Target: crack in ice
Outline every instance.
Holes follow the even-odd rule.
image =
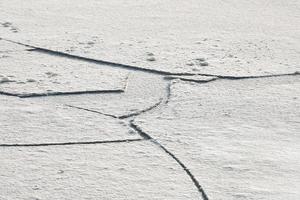
[[[76,145],[94,144],[99,144],[116,143],[122,143],[131,142],[144,141],[144,139],[125,139],[123,140],[110,140],[96,141],[78,142],[72,142],[54,143],[40,143],[22,144],[0,144],[0,147],[26,147],[43,146],[59,146]]]

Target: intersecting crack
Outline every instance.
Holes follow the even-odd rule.
[[[96,113],[99,114],[117,119],[123,120],[121,119],[126,119],[138,116],[150,111],[151,111],[162,105],[166,105],[169,101],[171,94],[171,86],[172,86],[174,82],[173,81],[169,81],[167,86],[166,89],[166,93],[165,97],[160,98],[156,103],[144,109],[134,112],[123,115],[115,115],[98,111],[91,109],[86,108],[78,106],[68,105],[70,104],[65,104],[65,106],[78,109]]]
[[[189,177],[199,192],[203,200],[208,200],[208,197],[202,187],[198,181],[188,168],[184,165],[182,161],[179,159],[171,152],[165,147],[161,144],[155,139],[145,132],[133,122],[135,121],[130,117],[135,117],[150,111],[157,108],[158,106],[163,104],[164,105],[168,104],[169,100],[171,96],[171,88],[174,82],[173,81],[169,81],[169,83],[166,89],[166,96],[153,105],[143,110],[129,114],[125,115],[117,116],[89,109],[68,105],[65,105],[69,107],[83,110],[96,113],[114,118],[116,119],[123,120],[129,119],[128,126],[141,136],[143,139],[140,140],[148,140],[159,147],[173,159],[175,160],[178,165],[182,168]]]
[[[289,76],[293,76],[300,75],[300,73],[298,72],[282,74],[267,75],[253,76],[227,76],[212,74],[190,73],[171,73],[171,72],[145,68],[134,66],[118,63],[97,59],[93,59],[85,57],[79,56],[74,55],[62,52],[34,46],[13,41],[4,39],[4,40],[28,47],[33,48],[30,51],[63,57],[73,59],[100,64],[104,64],[113,67],[121,68],[133,71],[140,71],[154,74],[162,76],[169,76],[165,78],[170,80],[167,88],[165,97],[160,99],[158,102],[145,109],[135,112],[120,116],[114,115],[80,107],[69,105],[65,105],[70,107],[100,114],[114,118],[120,120],[128,122],[128,126],[140,135],[142,139],[107,141],[81,142],[67,143],[57,143],[35,144],[30,144],[0,145],[1,146],[32,146],[63,145],[86,144],[108,143],[129,142],[149,140],[155,144],[176,161],[177,164],[184,170],[191,180],[199,192],[201,196],[204,200],[208,200],[208,197],[200,184],[188,167],[184,165],[182,161],[171,152],[154,138],[141,129],[139,126],[134,123],[134,118],[140,115],[147,113],[156,109],[161,105],[165,105],[169,102],[171,95],[171,88],[173,83],[172,79],[179,79],[185,81],[201,83],[212,81],[219,79],[238,80],[245,79],[268,78],[272,77]],[[200,76],[198,75],[210,77],[212,78],[209,81],[197,80],[192,76]],[[184,76],[191,76],[189,77],[182,77]]]

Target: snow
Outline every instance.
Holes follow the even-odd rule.
[[[185,82],[178,82],[173,84],[170,101],[165,108],[138,117],[135,123],[144,131],[151,135],[176,155],[190,168],[192,172],[200,181],[208,195],[212,199],[296,199],[300,195],[299,191],[300,171],[299,172],[300,138],[298,133],[300,129],[299,120],[300,76],[293,78],[268,78],[262,79],[226,81],[220,80],[205,84],[192,84]]]
[[[136,139],[140,137],[129,129],[126,125],[112,119],[111,118],[82,110],[77,110],[66,106],[54,104],[50,104],[45,101],[39,103],[27,100],[11,97],[0,96],[0,119],[1,123],[0,136],[0,144],[33,144],[54,143],[87,142],[109,140],[117,140]]]
[[[100,66],[89,63],[77,62],[69,59],[41,54],[34,52],[18,52],[11,54],[7,54],[8,56],[4,58],[0,58],[1,62],[0,74],[4,79],[9,77],[10,81],[8,82],[1,81],[0,92],[8,93],[12,95],[21,96],[50,95],[54,94],[69,93],[98,92],[116,90],[123,90],[126,83],[126,73],[120,73],[119,71],[111,69],[106,69],[105,66]]]
[[[100,1],[90,0],[85,3],[78,0],[58,1],[36,1],[32,0],[27,1],[13,0],[0,4],[1,18],[15,26],[20,30],[15,33],[6,28],[0,29],[3,37],[46,48],[71,53],[75,55],[133,65],[143,68],[175,72],[194,72],[218,75],[243,76],[288,73],[299,71],[299,46],[300,42],[299,15],[299,1],[295,0],[291,1],[276,0],[260,1],[256,0],[244,1],[233,0],[229,1],[217,0],[210,1],[202,0],[191,0],[187,2],[178,0],[167,0],[162,2],[157,0],[151,2],[122,0]],[[192,66],[188,64],[198,58],[206,58],[208,66]],[[150,62],[148,53],[152,54]]]
[[[300,67],[300,4],[298,0],[250,0],[246,1],[236,0],[154,0],[150,1],[110,0],[63,0],[12,0],[8,1],[0,0],[0,200],[21,199],[168,199],[239,200],[300,199],[299,143],[300,105]]]
[[[19,51],[30,50],[33,48],[23,46],[16,44],[6,41],[0,39],[0,52],[4,57],[5,53],[14,52]]]
[[[113,115],[118,117],[123,116],[129,115],[133,113],[139,112],[148,108],[158,103],[166,96],[165,93],[167,89],[167,82],[163,78],[163,77],[145,73],[139,73],[133,72],[128,75],[127,83],[126,88],[124,93],[118,94],[109,94],[111,93],[103,94],[82,95],[62,96],[55,96],[47,98],[47,101],[52,102],[58,104],[64,104],[68,105],[92,110]],[[35,98],[34,101],[39,102],[45,100],[41,99]]]
[[[168,200],[179,199],[183,200],[188,199],[197,199],[198,195],[189,179],[185,175],[182,169],[177,166],[172,159],[154,145],[148,142],[140,142],[135,144],[131,143],[78,146],[41,147],[17,148],[0,148],[0,159],[2,162],[0,166],[0,199],[38,199],[52,199],[56,200],[67,199],[134,199],[144,199],[148,200],[157,199],[164,199]]]

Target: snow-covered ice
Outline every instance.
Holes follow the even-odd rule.
[[[0,52],[2,57],[9,56],[4,54],[7,53],[19,51],[29,50],[34,49],[29,47],[23,46],[16,44],[3,40],[0,39]]]
[[[55,56],[51,56],[30,51],[31,52],[23,51],[21,52],[6,53],[7,56],[1,58],[0,79],[0,92],[23,97],[53,95],[67,93],[92,93],[106,91],[122,91],[126,85],[127,73],[122,73],[114,69],[108,69],[104,66],[87,63],[77,62],[73,60]]]
[[[0,200],[89,199],[142,199],[263,200],[300,199],[300,148],[300,102],[300,0],[250,0],[246,1],[236,0],[154,0],[150,1],[112,0],[50,0],[0,0]]]
[[[162,199],[170,200],[177,199],[183,200],[190,199],[197,199],[198,195],[191,182],[181,169],[175,162],[156,146],[148,142],[140,142],[136,143],[108,144],[97,145],[75,146],[12,148],[0,148],[0,158],[1,162],[0,169],[0,199],[51,199],[55,200],[68,199],[145,199],[147,200]]]
[[[299,20],[300,14],[299,10],[300,4],[298,0],[285,1],[281,0],[269,0],[265,1],[253,0],[246,1],[232,0],[228,1],[220,0],[192,0],[188,1],[174,0],[156,0],[149,2],[142,1],[116,0],[104,1],[90,0],[85,3],[79,0],[69,0],[65,1],[55,0],[50,1],[44,0],[37,1],[33,0],[11,0],[8,2],[0,1],[0,16],[3,23],[7,22],[18,28],[18,33],[13,32],[7,27],[0,28],[0,33],[4,37],[28,44],[82,56],[133,65],[144,68],[175,72],[194,72],[236,76],[259,75],[285,73],[292,73],[299,70],[299,49],[300,37]],[[204,67],[194,61],[200,58],[205,58],[209,65]],[[155,61],[148,60],[155,57]]]
[[[177,155],[191,170],[194,175],[200,180],[208,195],[212,199],[295,199],[299,198],[300,164],[300,150],[299,146],[300,140],[299,132],[300,128],[299,120],[300,100],[300,77],[292,77],[226,81],[220,80],[205,84],[192,84],[184,82],[178,82],[173,84],[170,101],[163,109],[138,117],[135,123],[143,130],[151,135]]]
[[[141,112],[150,108],[154,105],[160,103],[166,96],[166,91],[168,87],[168,83],[164,80],[162,76],[158,76],[146,73],[141,73],[133,72],[128,75],[127,83],[126,85],[125,92],[118,94],[113,93],[101,94],[76,95],[70,96],[57,96],[49,97],[47,101],[55,103],[65,104],[70,106],[87,109],[100,112],[105,114],[109,114],[118,117],[124,117],[132,114]],[[37,98],[33,101],[39,102],[45,100]]]
[[[0,144],[12,145],[15,144],[32,144],[55,143],[90,142],[108,140],[124,140],[141,138],[136,134],[135,134],[124,124],[102,115],[99,116],[95,113],[88,112],[83,110],[76,110],[63,105],[48,104],[44,102],[39,103],[30,101],[26,99],[22,99],[11,97],[0,96],[0,119],[1,123],[0,136]]]

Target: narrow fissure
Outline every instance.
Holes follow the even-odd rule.
[[[44,146],[59,146],[76,145],[94,144],[98,144],[115,143],[121,143],[132,142],[143,141],[146,139],[125,139],[123,140],[113,140],[95,141],[77,142],[71,142],[53,143],[41,143],[23,144],[0,144],[0,147],[27,147]]]
[[[142,136],[145,140],[149,140],[158,146],[166,153],[174,159],[186,173],[190,178],[197,189],[200,193],[203,199],[204,200],[209,200],[207,195],[202,187],[198,181],[191,172],[183,163],[183,162],[178,159],[175,155],[168,150],[161,144],[156,140],[151,137],[150,135],[145,132],[132,121],[130,121],[130,127],[133,129]]]

